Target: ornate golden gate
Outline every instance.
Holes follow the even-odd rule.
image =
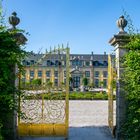
[[[49,60],[51,64],[52,63],[53,63],[55,59],[57,63],[56,62],[54,66],[43,67],[43,71],[49,70],[51,73],[50,80],[46,79],[47,81],[42,84],[39,85],[39,79],[34,80],[34,83],[32,82],[23,85],[23,83],[19,82],[19,84],[21,87],[23,92],[21,96],[20,94],[19,101],[19,107],[18,128],[18,132],[19,136],[62,136],[66,138],[68,138],[69,115],[69,47],[63,48],[63,45],[61,49],[60,47],[57,49],[51,50],[41,57],[37,62],[38,63],[29,67],[25,67],[26,72],[26,76],[25,77],[29,80],[28,78],[30,78],[29,73],[29,69],[31,70],[38,71],[44,61]],[[61,75],[65,73],[61,71],[65,69],[66,73],[65,77],[65,83],[61,82],[64,80]],[[37,77],[37,74],[34,74],[34,79]],[[20,75],[21,79],[24,77]]]
[[[112,60],[110,55],[108,55],[108,124],[112,134],[113,136],[114,134],[113,135],[114,131],[114,111],[113,107],[114,109],[113,100],[113,96],[115,85],[115,72],[113,66],[114,68]]]

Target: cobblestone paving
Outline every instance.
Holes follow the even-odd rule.
[[[69,123],[70,121],[69,127],[70,125],[69,132],[69,140],[114,140],[110,134],[107,124],[108,120],[107,121],[108,113],[108,102],[106,101],[70,101],[70,112]],[[24,138],[21,140],[64,140],[64,138]],[[115,102],[114,104],[114,109],[115,107]]]

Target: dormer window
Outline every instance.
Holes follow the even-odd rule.
[[[28,62],[26,62],[27,66],[30,66],[30,62],[26,61]]]
[[[95,66],[99,66],[99,62],[98,61],[94,61],[93,64]]]
[[[57,60],[55,62],[55,66],[60,66],[61,64],[61,62]]]
[[[51,64],[50,60],[47,60],[46,65],[48,66],[52,65]]]
[[[34,64],[34,60],[30,60],[30,64],[33,65]]]
[[[23,59],[22,64],[25,65],[27,64],[25,59],[24,61]]]
[[[72,66],[82,66],[82,61],[78,59],[76,59],[72,61]]]
[[[106,61],[103,62],[104,66],[108,66],[108,62]]]

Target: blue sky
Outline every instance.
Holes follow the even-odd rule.
[[[114,48],[108,44],[109,39],[115,34],[119,31],[116,25],[116,21],[123,13],[123,8],[130,15],[132,20],[135,27],[140,28],[140,0],[3,0],[3,7],[6,18],[14,11],[16,11],[22,22],[17,27],[24,29],[31,34],[27,36],[28,40],[26,47],[26,51],[31,51],[38,52],[42,48],[43,52],[46,48],[49,49],[51,45],[53,47],[63,43],[66,47],[67,42],[69,42],[69,46],[72,53],[84,53],[88,54],[92,52],[92,51],[96,54],[107,52],[111,54]]]

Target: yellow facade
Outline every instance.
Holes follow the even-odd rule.
[[[64,73],[66,72],[65,68],[62,68],[58,70],[58,69],[53,68],[49,67],[51,68],[43,67],[33,67],[27,66],[29,67],[25,67],[26,74],[25,79],[26,82],[30,82],[34,79],[41,79],[42,83],[43,84],[47,83],[48,79],[49,80],[53,83],[53,86],[56,78],[58,81],[58,85],[60,85],[65,82],[66,77]],[[81,71],[77,70],[83,74],[81,75],[80,76],[80,85],[84,84],[83,83],[82,81],[85,76],[88,80],[90,82],[88,83],[89,85],[93,83],[95,87],[95,81],[96,79],[99,80],[99,83],[103,82],[105,79],[107,82],[107,76],[104,76],[104,72],[107,72],[108,74],[108,69],[106,68],[96,68],[92,67],[94,68],[83,68],[79,70]],[[90,72],[90,76],[88,77],[86,77],[85,72],[85,71],[89,71]],[[46,74],[47,71],[50,71],[50,75],[49,78]],[[70,78],[73,72],[71,68],[70,70]],[[58,76],[55,76],[55,71],[58,71]],[[97,77],[95,74],[96,71],[100,73],[99,74]],[[42,72],[41,76],[38,75],[39,70],[40,71]],[[34,72],[33,76],[31,76],[31,71],[33,71]],[[104,86],[102,85],[101,85],[102,88]],[[107,86],[106,84],[105,88]],[[100,85],[98,86],[100,87]]]
[[[70,59],[69,63],[70,67],[70,76],[72,80],[73,83],[71,84],[72,88],[81,88],[79,87],[83,85],[83,79],[86,78],[88,79],[88,86],[91,85],[95,85],[92,87],[97,88],[103,87],[105,88],[107,87],[108,63],[108,58],[106,54],[98,55],[91,53],[93,54],[70,54]],[[65,83],[66,75],[65,76],[66,66],[66,59],[65,55],[55,55],[49,54],[49,57],[44,59],[41,65],[31,65],[31,62],[37,63],[39,57],[40,58],[44,55],[40,56],[36,55],[38,54],[32,54],[30,57],[25,60],[25,68],[26,74],[25,79],[23,76],[23,81],[26,82],[30,82],[34,79],[41,79],[42,83],[43,84],[44,84],[48,81],[52,82],[54,86],[56,85],[60,86],[63,83]],[[51,71],[50,72],[48,76],[47,71]],[[61,65],[58,64],[60,61]],[[57,61],[57,66],[56,64]],[[40,75],[39,73],[40,70]],[[57,70],[57,74],[56,72]]]

